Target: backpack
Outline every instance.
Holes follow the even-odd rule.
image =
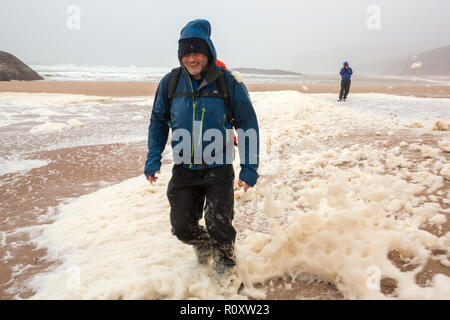
[[[234,118],[229,99],[225,78],[224,71],[224,67],[219,67],[220,72],[220,76],[215,80],[217,84],[218,89],[218,93],[211,92],[179,93],[175,93],[177,85],[181,72],[181,67],[176,68],[172,69],[169,80],[168,85],[168,94],[167,98],[168,106],[168,114],[170,118],[170,113],[171,103],[173,98],[182,96],[199,97],[217,97],[222,98],[226,106],[229,121],[234,127]]]

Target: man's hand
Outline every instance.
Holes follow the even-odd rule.
[[[245,184],[244,188],[244,192],[247,192],[248,189],[252,187],[250,186],[246,183],[239,179],[238,181],[238,185],[241,187],[244,183]]]
[[[155,176],[157,175],[155,174],[160,174],[160,171],[158,171],[148,176],[148,178],[147,178],[150,183],[157,182],[155,181],[159,178]]]

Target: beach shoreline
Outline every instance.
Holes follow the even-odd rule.
[[[108,81],[11,81],[7,82],[0,82],[0,92],[46,93],[77,94],[101,96],[121,97],[138,96],[150,96],[155,94],[158,86],[158,82],[130,82]],[[352,93],[378,93],[394,95],[433,98],[450,98],[450,86],[438,85],[413,85],[383,85],[363,84],[353,81],[350,90],[350,97]],[[292,90],[308,94],[321,93],[333,93],[338,95],[340,88],[339,80],[332,84],[328,83],[282,84],[245,84],[249,92],[279,91]]]

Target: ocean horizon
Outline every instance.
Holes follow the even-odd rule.
[[[159,82],[163,76],[172,70],[175,66],[133,66],[84,65],[70,64],[30,64],[30,67],[44,77],[44,81],[106,81],[129,82]],[[266,74],[270,70],[254,68],[250,68],[251,72],[241,73],[245,83],[250,84],[322,84],[339,83],[340,79],[338,73],[334,74],[310,74],[294,75]],[[450,85],[450,76],[406,76],[358,73],[356,68],[353,80],[361,84],[406,85]],[[233,72],[233,67],[229,69]]]

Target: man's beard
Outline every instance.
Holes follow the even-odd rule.
[[[190,74],[193,76],[196,76],[201,75],[202,72],[206,71],[208,67],[208,63],[204,64],[206,65],[200,65],[200,64],[193,67],[191,67],[187,64],[185,64],[185,66],[189,73]]]

